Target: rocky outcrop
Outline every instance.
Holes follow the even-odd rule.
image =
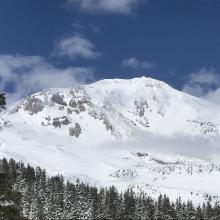
[[[134,102],[135,107],[136,105],[136,110],[139,117],[143,117],[145,113],[145,109],[148,109],[149,107],[148,103],[145,99],[144,101],[139,101],[141,102],[135,101]]]
[[[53,120],[52,124],[55,128],[59,127],[59,128],[63,125],[69,125],[71,123],[69,119],[65,116],[61,116],[63,117],[59,117],[53,118]]]
[[[51,98],[51,101],[54,103],[65,106],[67,106],[67,104],[64,100],[64,97],[58,93],[54,94]]]
[[[69,106],[73,108],[76,108],[77,106],[77,102],[73,99],[71,99],[69,103]]]
[[[76,100],[74,98],[70,100],[69,105],[70,107],[74,109],[74,111],[78,114],[81,112],[85,112],[86,110],[86,105],[89,106],[91,105],[91,102],[90,101],[86,99]]]
[[[75,127],[70,127],[69,130],[69,135],[71,136],[75,136],[77,138],[80,136],[81,132],[82,131],[80,126],[79,123],[75,123]]]
[[[29,112],[29,114],[36,114],[41,111],[43,110],[44,106],[43,102],[39,99],[34,97],[29,97],[31,98],[28,98],[24,104],[24,110]]]
[[[188,123],[191,123],[197,126],[204,135],[209,134],[218,134],[219,131],[217,126],[213,123],[208,121],[204,121],[192,120],[187,120]]]
[[[138,174],[136,170],[128,169],[120,169],[116,171],[112,174],[109,175],[116,178],[121,178],[125,177],[130,178],[134,178],[138,176]]]

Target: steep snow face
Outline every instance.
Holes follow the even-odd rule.
[[[10,157],[44,167],[52,174],[60,172],[68,178],[73,179],[79,177],[83,180],[102,185],[116,184],[120,190],[129,186],[139,190],[144,190],[156,196],[160,193],[166,193],[176,198],[181,192],[186,198],[191,198],[199,202],[209,194],[217,198],[220,193],[218,187],[208,186],[207,179],[220,182],[220,167],[218,163],[220,152],[220,106],[213,104],[178,91],[163,82],[149,78],[144,77],[127,80],[117,79],[104,80],[78,88],[56,89],[51,89],[40,92],[20,101],[0,115],[0,157]]]
[[[163,82],[149,78],[144,77],[140,78],[136,78],[131,80],[122,80],[118,79],[112,80],[103,80],[88,86],[84,87],[87,92],[91,97],[95,104],[99,106],[105,105],[110,106],[117,110],[136,124],[136,126],[142,129],[153,132],[160,135],[172,135],[178,132],[191,135],[203,135],[205,134],[214,135],[218,134],[218,130],[217,125],[220,119],[219,106],[213,105],[202,100],[183,93],[172,88]]]

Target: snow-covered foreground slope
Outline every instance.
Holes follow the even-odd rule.
[[[0,156],[19,160],[43,167],[51,174],[61,173],[67,178],[74,180],[78,177],[82,180],[102,186],[115,184],[120,190],[131,187],[138,191],[143,190],[156,197],[161,193],[166,193],[173,199],[179,196],[198,202],[208,199],[207,194],[212,196],[215,201],[220,195],[220,189],[217,184],[220,180],[220,166],[218,162],[220,157],[220,107],[176,90],[164,83],[153,79],[143,77],[129,80],[114,79],[101,81],[75,89],[71,88],[65,89],[51,89],[40,92],[22,100],[0,115]]]

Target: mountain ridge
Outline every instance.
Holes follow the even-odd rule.
[[[219,162],[220,150],[218,145],[220,138],[220,106],[208,102],[176,90],[163,82],[149,78],[144,77],[128,80],[115,79],[109,80],[104,80],[87,85],[83,85],[77,88],[57,88],[45,90],[34,94],[18,102],[7,110],[0,114],[0,153],[1,157],[18,159],[36,166],[40,165],[48,170],[50,174],[63,173],[66,178],[74,180],[78,177],[83,180],[102,186],[115,184],[120,190],[129,186],[147,191],[149,193],[157,192],[155,196],[159,193],[165,192],[175,199],[180,192],[184,194],[186,199],[192,197],[196,201],[201,201],[205,194],[219,195],[220,193],[217,187],[213,190],[203,184],[208,178],[214,181],[220,180]],[[194,181],[198,188],[191,184],[186,188],[184,181]],[[75,167],[78,172],[73,173],[71,167]],[[198,193],[198,196],[191,195],[191,191]]]

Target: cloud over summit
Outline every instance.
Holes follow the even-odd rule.
[[[210,101],[216,103],[220,104],[220,75],[215,69],[211,68],[203,68],[198,71],[191,74],[190,77],[189,81],[183,86],[183,91],[192,95],[200,97]]]
[[[8,98],[8,103],[10,104],[18,100],[23,97],[31,94],[31,93],[39,91],[43,89],[55,87],[74,87],[80,84],[93,77],[93,69],[89,68],[74,67],[64,68],[59,68],[51,64],[45,59],[39,56],[33,56],[11,55],[0,55],[0,90],[6,91],[9,87],[11,89],[7,92]]]

